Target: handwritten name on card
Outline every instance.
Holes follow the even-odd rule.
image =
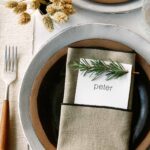
[[[125,75],[117,79],[107,80],[105,74],[101,75],[98,79],[94,80],[92,80],[92,76],[87,74],[86,76],[83,76],[83,72],[79,71],[78,74],[76,90],[75,97],[75,104],[95,105],[100,106],[106,106],[111,107],[122,108],[127,109],[128,107],[129,96],[130,90],[131,79],[132,65],[128,64],[122,64],[125,69],[129,72]],[[88,61],[91,59],[85,59]],[[109,63],[107,60],[106,63]]]

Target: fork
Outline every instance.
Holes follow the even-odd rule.
[[[6,150],[7,148],[8,136],[9,120],[9,90],[10,84],[16,80],[17,68],[17,47],[11,47],[6,46],[5,51],[5,59],[4,63],[3,78],[2,76],[4,83],[5,81],[6,89],[5,98],[2,105],[2,110],[0,126],[0,150]]]

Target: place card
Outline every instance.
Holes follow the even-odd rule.
[[[77,84],[76,88],[75,99],[74,103],[77,104],[91,105],[104,106],[119,108],[127,109],[128,107],[129,95],[130,91],[131,79],[132,65],[130,64],[125,64],[121,63],[123,67],[127,70],[128,70],[128,73],[116,79],[106,80],[106,74],[102,74],[98,79],[94,80],[91,80],[94,78],[89,74],[85,74],[87,75],[83,76],[83,72],[79,71],[78,73]],[[86,59],[86,62],[87,60],[90,64],[90,59]],[[109,61],[105,61],[105,63],[109,63]],[[82,59],[81,57],[80,61]]]

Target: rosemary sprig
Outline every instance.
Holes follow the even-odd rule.
[[[128,71],[123,67],[121,63],[110,60],[110,63],[109,64],[102,60],[89,60],[89,62],[85,59],[83,58],[79,61],[74,61],[71,65],[72,68],[76,70],[81,70],[79,71],[83,72],[84,76],[87,74],[90,74],[90,76],[94,76],[95,77],[91,80],[95,80],[98,79],[101,75],[105,73],[107,78],[105,79],[107,80],[116,79],[128,73]]]

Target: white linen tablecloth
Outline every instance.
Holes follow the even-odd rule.
[[[32,21],[28,24],[22,26],[18,24],[18,16],[11,12],[13,11],[6,8],[4,7],[6,6],[0,5],[0,111],[1,113],[2,102],[4,98],[5,90],[5,85],[3,81],[2,80],[2,75],[3,67],[2,69],[4,58],[4,53],[6,44],[7,45],[13,46],[13,45],[18,47],[18,56],[19,60],[18,69],[18,76],[16,81],[11,85],[10,90],[9,96],[10,108],[10,125],[9,132],[10,130],[9,137],[9,149],[12,150],[27,150],[28,144],[27,146],[27,141],[24,135],[19,117],[18,108],[18,97],[21,84],[23,77],[23,76],[32,57],[33,39],[33,21]]]

